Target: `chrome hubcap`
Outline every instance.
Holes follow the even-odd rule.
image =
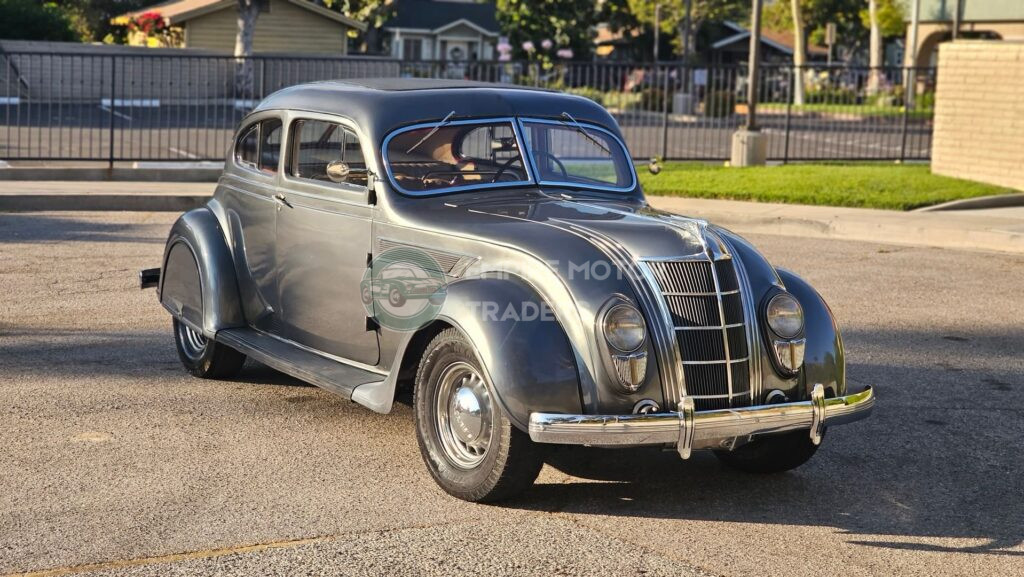
[[[458,467],[468,469],[475,467],[483,460],[491,440],[493,407],[489,392],[481,376],[470,364],[458,362],[447,367],[440,377],[436,400],[437,429],[445,455]]]
[[[194,330],[183,322],[179,322],[179,339],[183,349],[188,357],[192,359],[197,359],[201,357],[207,345],[207,340],[205,336]]]

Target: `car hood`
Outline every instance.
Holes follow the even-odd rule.
[[[559,261],[593,257],[595,252],[608,257],[610,251],[623,255],[623,251],[634,259],[684,257],[707,251],[706,222],[653,209],[641,199],[619,199],[600,197],[568,197],[551,194],[520,194],[497,197],[464,196],[416,200],[420,205],[408,212],[421,226],[457,236],[470,235],[484,241],[495,242],[524,250],[545,261]]]

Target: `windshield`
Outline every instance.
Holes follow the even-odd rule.
[[[526,184],[531,181],[520,152],[515,130],[511,121],[491,121],[487,122],[454,122],[447,124],[422,126],[396,133],[387,141],[386,150],[388,166],[396,185],[405,192],[441,192],[448,189],[495,185]]]
[[[626,192],[633,189],[636,183],[628,153],[618,139],[606,130],[593,125],[580,123],[570,116],[563,120],[547,120],[525,119],[518,123],[511,119],[450,121],[451,114],[444,121],[397,130],[385,140],[384,151],[387,168],[395,186],[402,192],[409,194],[431,194],[514,185],[546,184]],[[529,162],[525,164],[520,144],[529,154]]]
[[[578,185],[587,187],[608,188],[627,190],[633,188],[633,174],[628,156],[613,136],[602,129],[569,121],[565,122],[534,121],[528,120],[523,122],[525,147],[529,150],[541,183]]]

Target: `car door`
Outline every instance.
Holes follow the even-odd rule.
[[[360,288],[371,247],[373,206],[368,203],[367,178],[363,144],[354,125],[332,117],[292,115],[288,123],[288,152],[279,192],[286,200],[277,214],[278,295],[282,318],[281,336],[313,350],[375,366],[379,360],[377,332],[368,324]],[[343,162],[350,171],[346,178],[332,180],[327,168],[333,163],[336,170]]]
[[[219,197],[227,215],[230,240],[244,312],[249,325],[272,332],[278,319],[278,294],[276,280],[276,215],[279,204],[276,199],[283,128],[282,120],[273,113],[256,117],[239,132],[231,162],[219,184]]]

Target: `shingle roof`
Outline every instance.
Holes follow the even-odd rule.
[[[158,12],[170,25],[176,25],[193,18],[213,12],[228,9],[234,9],[237,5],[236,0],[169,0],[120,15],[111,20],[115,23],[120,23],[138,15],[149,12]],[[362,30],[366,30],[366,24],[352,19],[306,0],[281,0],[303,8],[325,18]]]
[[[489,2],[480,3],[424,0],[397,0],[394,5],[394,16],[383,25],[387,28],[409,28],[435,30],[458,20],[464,19],[489,32],[497,34],[501,31],[497,21],[495,4]]]

